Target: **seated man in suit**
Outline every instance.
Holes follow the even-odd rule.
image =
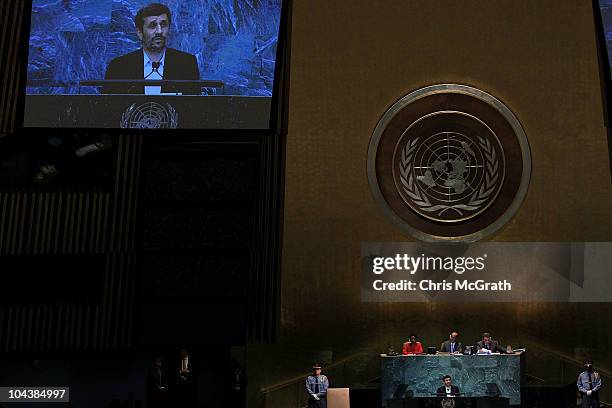
[[[477,341],[478,353],[506,353],[505,349],[499,346],[499,343],[491,338],[491,336],[488,332],[484,332],[482,341]]]
[[[449,340],[444,341],[441,345],[440,351],[452,354],[458,353],[459,354],[463,352],[463,344],[457,340],[459,335],[457,332],[452,332],[449,337]]]
[[[445,375],[443,378],[444,385],[438,388],[436,393],[438,397],[455,397],[459,396],[460,392],[459,388],[452,384],[452,379],[450,375]]]
[[[158,3],[152,3],[140,9],[134,19],[138,36],[142,44],[142,48],[112,60],[107,68],[105,76],[105,80],[200,80],[197,61],[194,55],[166,47],[170,29],[172,16],[168,7]],[[164,86],[136,86],[132,84],[112,84],[104,87],[101,93],[128,94],[155,94],[166,93],[201,94],[201,87],[192,85]]]

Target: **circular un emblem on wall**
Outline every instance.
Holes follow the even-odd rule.
[[[531,166],[530,150],[524,131],[515,116],[501,101],[483,91],[463,85],[443,84],[420,89],[399,100],[386,112],[376,127],[370,143],[368,155],[368,177],[375,197],[392,220],[405,231],[423,241],[450,241],[471,242],[484,238],[501,228],[517,211],[525,196],[530,178]]]

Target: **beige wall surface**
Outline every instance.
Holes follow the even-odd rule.
[[[432,345],[444,340],[452,327],[461,331],[466,341],[473,341],[486,329],[516,345],[528,338],[543,338],[541,342],[572,356],[580,345],[609,362],[612,358],[603,345],[612,328],[611,306],[594,305],[363,304],[360,300],[360,243],[367,241],[412,241],[387,219],[370,192],[366,174],[367,149],[372,131],[386,109],[404,95],[420,87],[437,83],[460,83],[480,88],[502,100],[522,122],[531,147],[533,170],[528,195],[515,217],[490,240],[501,241],[612,241],[612,188],[597,55],[593,12],[590,1],[518,0],[421,0],[347,1],[310,0],[294,2],[288,139],[287,143],[282,280],[281,336],[278,345],[302,343],[313,349],[328,348],[336,356],[378,342],[395,341],[396,348],[409,331],[416,331]],[[304,363],[316,354],[300,355]]]
[[[476,86],[496,96],[512,109],[526,130],[532,152],[533,172],[527,197],[514,219],[491,239],[502,241],[603,241],[612,240],[612,193],[592,9],[589,1],[433,1],[336,2],[316,1],[294,2],[288,139],[287,143],[282,286],[282,326],[299,326],[332,304],[350,314],[351,308],[359,303],[359,254],[361,241],[412,241],[391,224],[371,195],[366,175],[366,156],[371,133],[382,114],[392,103],[416,88],[435,83],[454,82]],[[381,306],[371,305],[365,308],[373,312]],[[316,296],[318,307],[308,307]]]

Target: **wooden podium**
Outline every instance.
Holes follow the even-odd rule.
[[[328,408],[350,408],[349,388],[329,388],[327,391],[327,398]]]

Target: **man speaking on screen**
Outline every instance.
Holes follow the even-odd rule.
[[[159,3],[151,3],[138,11],[134,19],[137,33],[143,48],[116,58],[111,61],[106,71],[105,80],[200,80],[197,61],[194,55],[166,47],[172,20],[172,16],[168,7]],[[160,94],[201,94],[200,86],[190,84],[172,84],[163,86],[144,86],[128,82],[117,84],[108,84],[103,88],[102,93],[123,94],[145,94],[149,95]]]

